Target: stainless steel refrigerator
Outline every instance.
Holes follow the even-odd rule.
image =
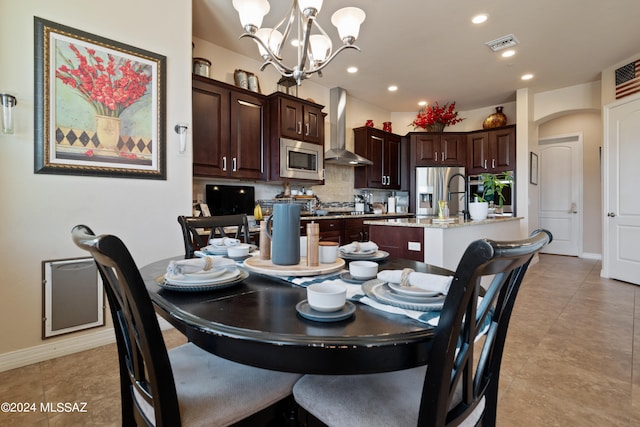
[[[464,167],[416,167],[416,216],[438,216],[438,202],[441,200],[447,201],[449,206],[450,216],[460,215],[465,207],[465,172]]]

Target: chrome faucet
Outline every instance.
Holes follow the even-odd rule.
[[[454,173],[449,179],[447,186],[447,200],[451,201],[451,194],[457,194],[464,193],[464,203],[465,201],[463,213],[465,220],[469,219],[469,211],[468,178],[464,174],[460,173]],[[452,193],[450,190],[450,184],[455,177],[460,176],[464,181],[464,191],[462,192],[457,191]]]

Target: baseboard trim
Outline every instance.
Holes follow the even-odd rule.
[[[53,342],[43,344],[2,354],[0,354],[0,372],[22,367],[32,364],[94,348],[110,344],[115,342],[115,336],[113,328],[106,329],[87,334],[77,337],[72,337],[65,339],[60,339]],[[165,320],[158,317],[159,324],[162,331],[173,327]]]
[[[602,260],[602,254],[596,253],[583,253],[580,258],[597,260]]]

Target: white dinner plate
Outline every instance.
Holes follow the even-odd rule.
[[[393,292],[386,282],[372,281],[363,283],[362,289],[367,296],[379,302],[393,306],[418,311],[432,311],[441,310],[445,300],[445,295],[428,298],[423,298],[421,302],[408,301],[400,295]]]
[[[376,252],[361,254],[363,253],[343,253],[339,250],[339,257],[348,260],[359,260],[380,261],[386,259],[389,255],[389,253],[381,250],[374,251]]]
[[[185,292],[199,292],[216,290],[226,288],[240,283],[250,275],[247,271],[237,270],[237,274],[234,278],[220,282],[200,284],[190,282],[185,284],[176,284],[168,283],[167,280],[161,278],[157,283],[162,288],[174,291]]]
[[[209,284],[214,284],[226,281],[232,280],[238,276],[241,272],[234,266],[224,269],[221,274],[217,274],[213,276],[204,274],[198,276],[198,273],[190,274],[173,274],[167,273],[164,277],[167,283],[175,285],[186,285]]]
[[[441,292],[426,290],[421,288],[413,285],[405,286],[400,284],[394,283],[389,282],[388,285],[393,291],[399,294],[411,296],[416,297],[433,297],[438,296]]]

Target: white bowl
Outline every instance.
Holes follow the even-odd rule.
[[[294,195],[298,195],[300,194],[299,190],[292,190],[291,189],[290,194],[296,196]]]
[[[345,287],[335,283],[315,283],[307,286],[307,299],[310,306],[313,310],[325,312],[330,312],[340,310],[344,305],[346,301],[346,289]]]
[[[239,244],[241,245],[231,246],[227,248],[227,253],[229,257],[235,258],[244,257],[248,255],[249,254],[250,246],[245,244]]]
[[[378,268],[378,263],[371,261],[351,261],[349,264],[349,271],[352,277],[359,280],[365,280],[374,278],[377,276]]]

